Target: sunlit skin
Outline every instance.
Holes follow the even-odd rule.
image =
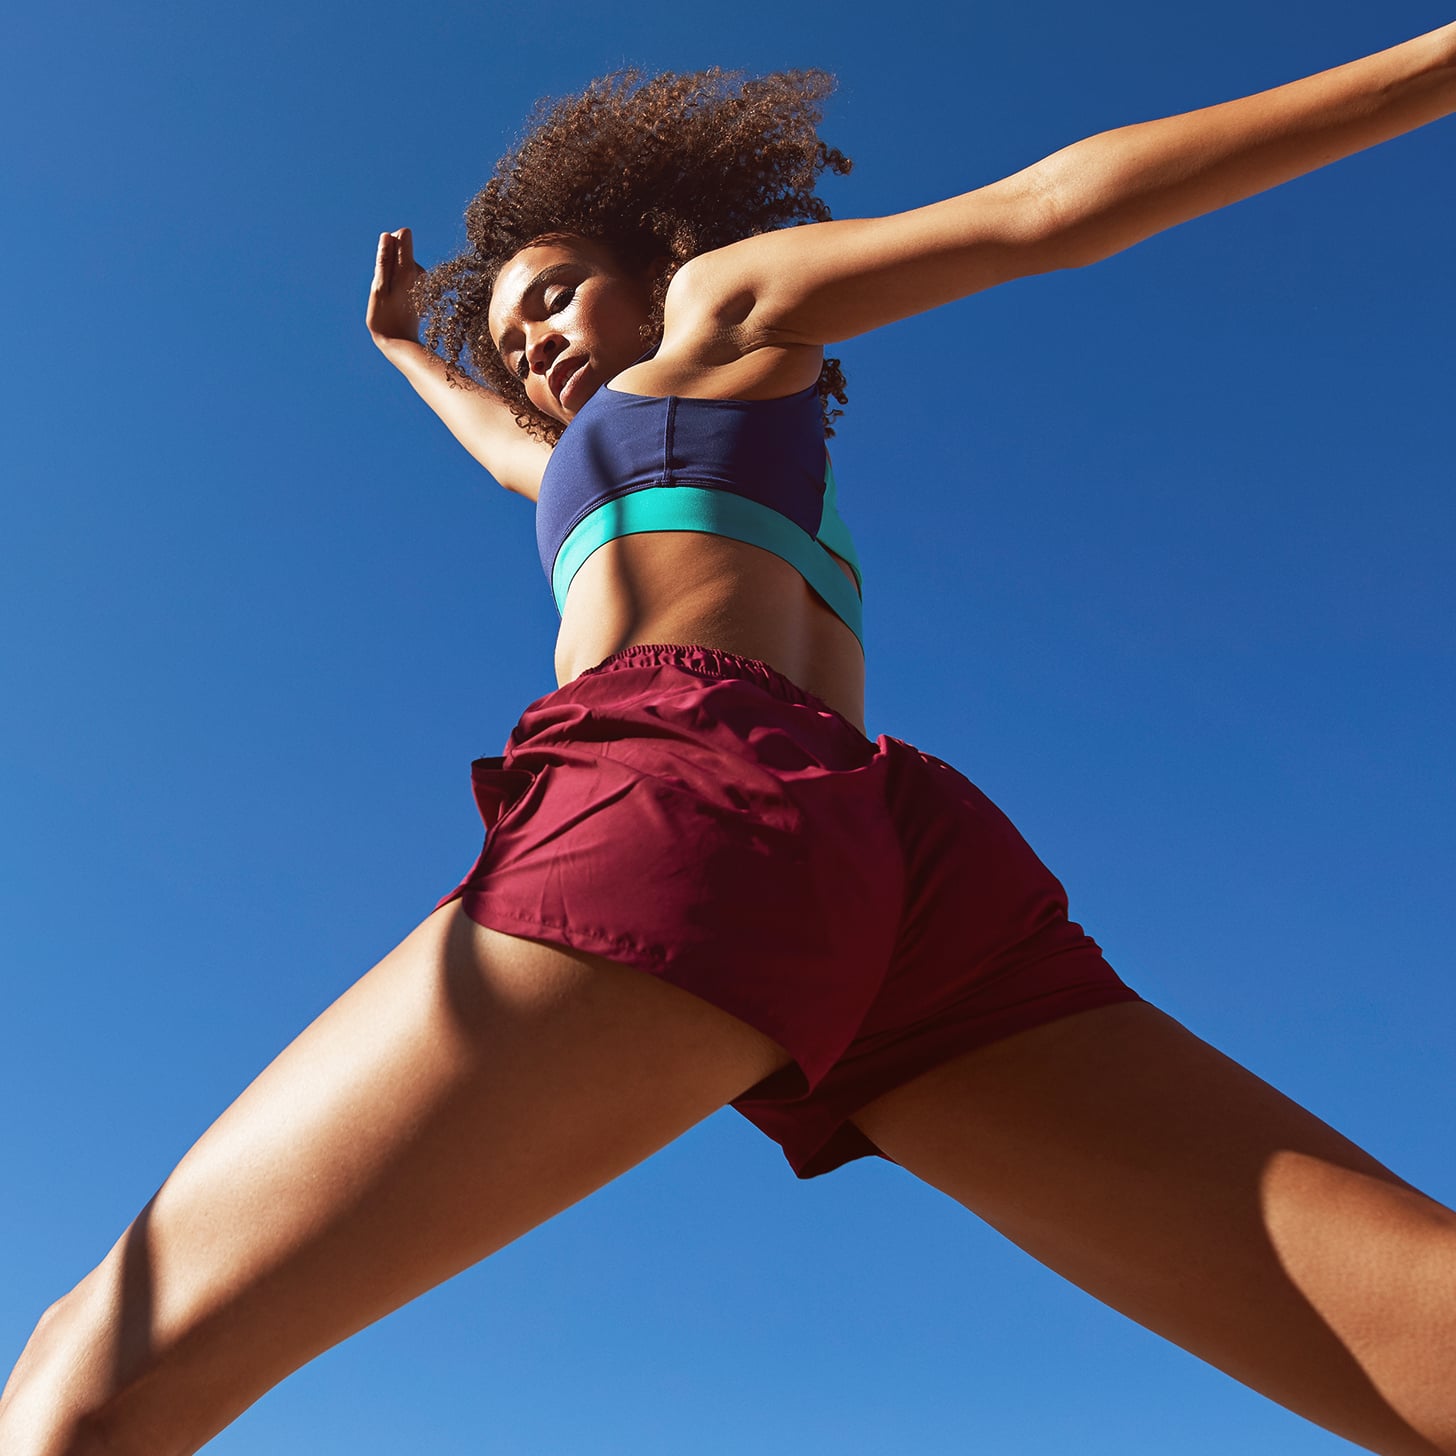
[[[2,1456],[189,1456],[294,1368],[615,1178],[788,1061],[782,1048],[735,1018],[649,975],[474,924],[455,903],[435,913],[306,1029],[207,1131],[108,1256],[41,1319],[0,1399]],[[1456,1218],[1294,1103],[1145,1003],[1075,1015],[964,1053],[859,1109],[853,1121],[884,1153],[1103,1301],[1311,1420],[1383,1456],[1456,1456]],[[1456,111],[1456,24],[1258,96],[1090,137],[999,183],[893,217],[824,223],[760,235],[687,262],[671,281],[661,349],[640,363],[647,282],[583,239],[538,240],[508,261],[491,312],[491,335],[539,410],[568,423],[597,389],[762,400],[806,387],[818,376],[821,347],[1019,277],[1096,262],[1155,234]],[[683,532],[611,541],[578,574],[567,601],[555,662],[563,682],[633,641],[702,643],[760,658],[859,721],[863,665],[854,639],[783,562],[751,547]],[[373,340],[472,455],[506,488],[534,500],[552,447],[518,429],[511,406],[488,390],[457,384],[421,342],[410,287],[419,274],[408,229],[381,235],[366,318]]]

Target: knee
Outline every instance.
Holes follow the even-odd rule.
[[[1289,1279],[1352,1358],[1362,1381],[1344,1383],[1345,1398],[1354,1399],[1361,1384],[1370,1392],[1364,1404],[1375,1409],[1369,1433],[1355,1436],[1373,1449],[1397,1456],[1456,1456],[1456,1214],[1390,1177],[1357,1172],[1286,1154],[1274,1164],[1274,1182],[1282,1177],[1291,1191],[1282,1208],[1276,1198],[1266,1210],[1272,1242]]]
[[[7,1456],[141,1456],[140,1448],[128,1443],[112,1411],[103,1349],[98,1349],[94,1319],[89,1314],[83,1286],[52,1305],[41,1315],[0,1397],[0,1450]]]

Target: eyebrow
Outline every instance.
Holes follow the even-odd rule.
[[[546,266],[537,273],[522,292],[520,303],[523,308],[528,299],[542,291],[560,277],[581,270],[582,264],[577,261],[563,261]],[[503,330],[500,336],[494,342],[498,354],[504,356],[502,341],[506,336],[507,331]]]

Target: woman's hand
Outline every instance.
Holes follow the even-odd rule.
[[[414,299],[414,286],[425,270],[414,260],[410,228],[401,229],[380,235],[374,275],[366,312],[366,324],[376,345],[386,352],[399,341],[418,345],[419,315]]]
[[[506,488],[535,501],[551,447],[518,428],[513,408],[494,393],[456,371],[419,341],[419,318],[413,287],[426,271],[414,260],[410,229],[404,228],[380,235],[375,271],[366,312],[366,323],[375,344],[408,381],[463,446]]]

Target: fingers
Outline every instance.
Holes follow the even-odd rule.
[[[399,229],[393,236],[397,241],[397,259],[398,267],[404,276],[408,277],[414,273],[418,266],[415,261],[413,253],[412,233],[408,227]]]
[[[395,280],[395,233],[379,233],[379,250],[374,257],[374,293],[386,293]]]
[[[372,287],[376,294],[387,294],[400,282],[408,284],[413,282],[416,275],[425,271],[414,259],[411,231],[408,227],[380,234]]]

